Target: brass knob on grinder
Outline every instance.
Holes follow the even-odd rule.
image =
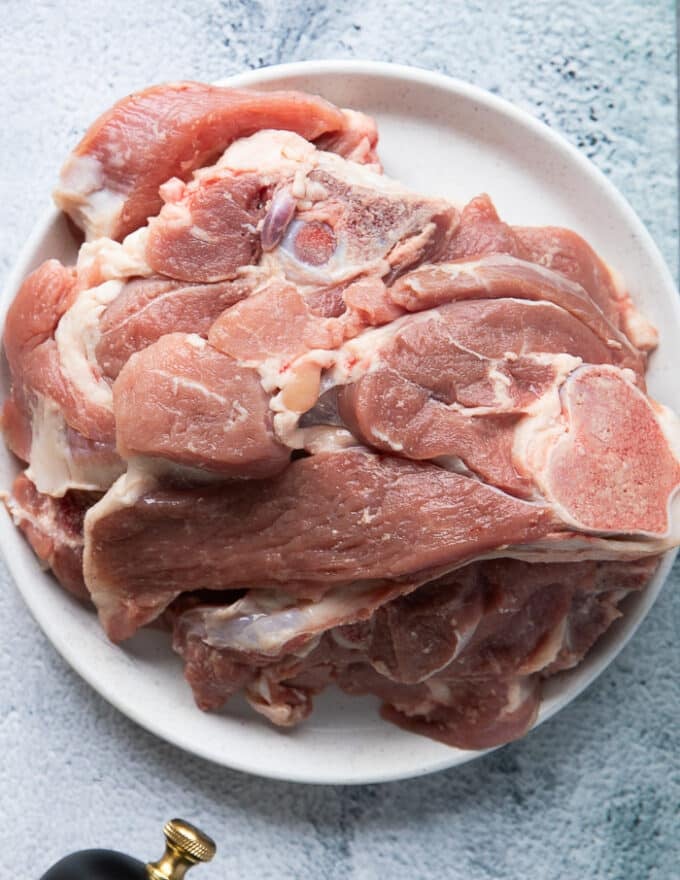
[[[173,819],[166,823],[164,830],[166,841],[166,847],[163,856],[156,862],[147,864],[146,868],[149,880],[182,880],[187,870],[198,863],[211,861],[216,851],[215,842],[207,835],[186,821],[179,819]]]

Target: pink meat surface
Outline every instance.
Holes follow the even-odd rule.
[[[559,365],[548,356],[568,354],[591,363],[611,363],[613,352],[571,314],[549,303],[506,299],[500,300],[455,302],[424,314],[424,320],[399,322],[389,334],[379,330],[375,349],[380,365],[355,382],[339,389],[339,412],[347,426],[368,445],[414,459],[438,459],[445,456],[459,459],[462,466],[503,490],[531,498],[535,486],[513,450],[516,430],[523,417],[540,397],[557,393]]]
[[[7,445],[25,464],[6,502],[20,530],[67,591],[91,600],[110,639],[120,642],[160,618],[170,627],[199,707],[214,710],[241,690],[254,709],[276,724],[295,725],[312,711],[313,696],[329,685],[381,698],[385,719],[460,748],[486,748],[521,736],[536,720],[543,679],[578,664],[618,615],[625,596],[649,583],[661,553],[679,544],[680,424],[675,415],[646,395],[646,370],[657,332],[638,312],[617,274],[576,232],[556,227],[522,227],[503,222],[486,194],[460,208],[443,199],[414,192],[383,174],[376,154],[377,128],[370,117],[297,92],[257,92],[178,82],[126,97],[96,121],[64,166],[56,201],[87,234],[74,268],[50,259],[26,279],[8,313],[3,341],[13,383],[1,419]]]
[[[333,681],[350,693],[371,693],[384,700],[383,715],[401,726],[461,748],[488,748],[522,736],[536,717],[542,680],[576,663],[620,613],[616,607],[627,594],[645,587],[657,565],[657,558],[635,562],[529,564],[508,559],[474,563],[424,585],[405,596],[391,599],[384,591],[363,592],[363,605],[352,592],[327,604],[329,612],[309,626],[310,614],[291,639],[293,614],[303,617],[304,606],[273,608],[271,603],[248,597],[224,608],[201,604],[175,616],[173,645],[185,660],[185,673],[200,708],[217,709],[242,688],[252,706],[276,724],[296,724],[311,712],[313,697]]]
[[[484,194],[473,199],[465,206],[457,232],[451,241],[443,258],[451,260],[468,258],[472,255],[507,254],[545,267],[569,279],[582,287],[609,320],[624,331],[634,345],[644,351],[654,350],[658,341],[656,331],[636,310],[628,293],[620,287],[609,268],[584,239],[573,231],[559,227],[513,227],[501,221],[488,195]]]
[[[376,150],[379,137],[375,121],[365,114],[352,110],[344,109],[345,124],[341,129],[318,137],[315,141],[317,147],[322,150],[336,153],[346,158],[361,164],[371,164],[379,167],[380,163]]]
[[[105,375],[115,379],[131,355],[145,348],[166,334],[176,332],[195,333],[205,337],[212,323],[228,308],[250,293],[250,285],[243,281],[229,281],[216,284],[190,284],[166,278],[131,279],[103,314],[100,323],[100,337],[96,350],[96,357]]]
[[[84,493],[70,493],[62,499],[56,499],[38,492],[31,480],[22,472],[13,483],[9,510],[16,524],[25,535],[37,555],[52,571],[62,586],[70,593],[83,600],[89,600],[89,592],[84,582],[82,565],[83,551],[83,519],[88,508],[96,499]]]
[[[512,227],[500,219],[489,196],[485,194],[471,200],[462,211],[460,225],[448,248],[445,259],[454,260],[468,258],[472,255],[506,254],[544,266],[568,278],[581,286],[609,319],[618,322],[619,308],[619,295],[609,270],[586,242],[573,231],[557,227]]]
[[[512,256],[495,254],[477,259],[429,265],[416,269],[397,280],[390,290],[392,301],[411,313],[457,300],[484,298],[514,298],[549,302],[559,306],[577,318],[611,348],[618,363],[644,375],[645,357],[617,326],[613,325],[581,285],[543,266]]]
[[[459,219],[456,209],[442,199],[427,198],[406,189],[370,168],[319,150],[297,135],[276,131],[265,131],[232,146],[214,167],[199,170],[188,184],[173,179],[161,189],[165,203],[158,216],[150,220],[145,256],[155,272],[182,280],[213,282],[231,278],[246,267],[261,263],[266,270],[283,272],[289,280],[299,285],[328,286],[368,273],[394,278],[410,267],[442,254]],[[270,257],[261,261],[263,249]]]
[[[193,170],[212,161],[234,141],[262,129],[279,129],[294,131],[311,140],[328,133],[342,134],[351,129],[354,120],[323,99],[298,92],[261,92],[220,87],[191,82],[153,86],[122,99],[92,125],[63,167],[56,197],[58,203],[85,232],[88,240],[103,235],[119,239],[141,226],[161,208],[159,187],[171,177],[188,178]],[[346,134],[335,141],[340,148],[355,149],[354,139]]]
[[[73,270],[60,264],[55,260],[49,260],[27,277],[9,310],[5,326],[4,344],[14,384],[19,390],[14,401],[22,400],[30,404],[30,398],[39,395],[49,398],[59,406],[67,423],[73,428],[88,437],[104,440],[111,436],[113,425],[112,415],[80,393],[63,367],[61,355],[54,337],[60,321],[77,298],[76,281]]]
[[[227,476],[244,477],[266,477],[281,471],[288,462],[291,451],[279,443],[273,435],[269,402],[256,373],[213,348],[198,335],[172,333],[164,336],[129,359],[116,380],[113,392],[118,452],[125,458],[142,455]]]
[[[268,194],[256,175],[226,176],[222,175],[213,180],[202,178],[201,185],[194,189],[188,188],[183,200],[168,202],[158,217],[151,220],[146,254],[149,264],[156,273],[189,282],[214,282],[234,278],[241,267],[257,263],[262,252],[257,227],[264,214]]]
[[[562,392],[562,402],[569,426],[552,448],[541,478],[548,496],[580,528],[600,531],[666,534],[670,527],[670,502],[680,483],[680,466],[648,399],[615,369],[590,366],[580,368],[569,377]]]
[[[71,304],[74,295],[75,277],[73,270],[63,266],[56,260],[48,260],[26,278],[11,305],[5,322],[4,337],[4,348],[12,374],[20,375],[27,371],[26,361],[33,353],[52,338],[59,320]]]
[[[428,464],[420,464],[372,455],[358,449],[295,460],[283,473],[269,481],[190,490],[148,489],[143,485],[136,498],[121,481],[88,515],[85,534],[85,577],[105,628],[115,641],[130,636],[138,626],[157,616],[173,598],[188,588],[226,589],[253,586],[277,586],[291,593],[315,598],[335,584],[377,579],[394,579],[443,566],[454,566],[503,545],[539,538],[550,531],[555,524],[549,509],[515,499],[481,483]],[[187,544],[198,551],[187,556]]]
[[[337,319],[316,315],[305,298],[295,286],[289,282],[274,281],[262,290],[227,310],[212,324],[208,336],[210,343],[223,352],[245,362],[263,362],[271,358],[279,358],[287,365],[302,354],[313,349],[335,349],[343,342],[344,334],[341,324]]]

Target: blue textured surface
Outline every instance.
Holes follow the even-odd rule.
[[[680,661],[677,638],[680,627],[680,568],[629,647],[587,693],[525,740],[463,768],[404,783],[360,788],[303,787],[252,779],[194,759],[153,738],[117,713],[70,671],[39,631],[2,568],[0,575],[0,815],[11,829],[12,844],[3,851],[3,876],[32,879],[66,851],[88,846],[112,846],[146,857],[157,853],[161,822],[174,813],[194,819],[218,838],[219,854],[213,866],[196,870],[196,878],[403,878],[669,880],[680,877]],[[248,67],[307,58],[363,57],[410,63],[450,73],[505,96],[562,131],[609,175],[642,217],[675,272],[677,265],[677,189],[676,44],[673,0],[650,2],[508,2],[450,3],[364,2],[219,2],[211,0],[22,3],[1,3],[0,56],[3,61],[0,140],[1,272],[3,279],[45,201],[62,158],[91,119],[121,94],[154,81],[191,77],[212,80]]]

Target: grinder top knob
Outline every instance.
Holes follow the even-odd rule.
[[[147,864],[146,869],[150,880],[181,880],[189,868],[201,862],[208,862],[214,857],[216,850],[215,842],[206,834],[184,820],[174,819],[166,823],[163,830],[166,838],[166,846],[165,853],[158,861]]]

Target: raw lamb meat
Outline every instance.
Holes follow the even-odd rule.
[[[241,267],[260,264],[271,273],[277,269],[296,284],[318,286],[342,283],[365,272],[382,275],[402,271],[412,262],[441,254],[457,222],[457,211],[443,200],[426,198],[409,191],[370,168],[317,149],[294,133],[265,131],[236,142],[213,167],[200,169],[188,184],[175,179],[161,188],[165,203],[157,217],[150,220],[146,250],[147,261],[154,271],[177,279],[213,282],[233,277]]]
[[[460,225],[447,250],[446,259],[463,259],[470,254],[507,254],[549,268],[581,286],[611,322],[623,327],[630,340],[642,351],[650,351],[656,347],[658,336],[655,328],[638,313],[622,285],[587,243],[573,231],[557,227],[511,227],[500,220],[489,197],[485,194],[471,200],[462,212]]]
[[[117,449],[123,457],[149,456],[227,476],[254,477],[271,476],[286,467],[291,450],[278,442],[273,433],[271,409],[257,373],[217,350],[196,334],[169,333],[129,358],[113,386]]]
[[[299,92],[262,93],[179,82],[126,97],[95,123],[64,166],[56,200],[86,234],[74,268],[49,260],[26,279],[7,315],[4,340],[13,386],[2,413],[6,443],[25,465],[7,502],[15,522],[67,590],[92,602],[110,639],[120,642],[154,621],[168,626],[200,708],[216,709],[241,690],[255,710],[277,725],[295,725],[310,713],[314,696],[329,685],[380,697],[386,720],[460,748],[486,748],[522,736],[537,717],[543,679],[578,664],[616,617],[624,597],[649,583],[662,552],[680,543],[680,422],[646,393],[645,373],[657,332],[636,310],[621,281],[577,233],[554,227],[517,227],[503,222],[486,194],[463,206],[413,192],[383,174],[376,154],[377,130],[369,117]]]
[[[556,523],[549,508],[509,497],[482,483],[435,466],[376,456],[357,448],[340,452],[319,454],[295,461],[277,478],[252,484],[238,482],[216,487],[177,490],[159,488],[153,478],[126,475],[88,512],[85,530],[85,577],[105,628],[114,641],[130,636],[138,626],[157,616],[169,602],[184,590],[204,588],[279,587],[288,593],[312,597],[322,595],[331,585],[386,578],[395,579],[456,565],[503,545],[528,542],[550,532]],[[187,556],[187,543],[197,551]]]
[[[393,722],[461,748],[484,748],[522,736],[532,723],[538,710],[541,680],[576,664],[619,614],[617,606],[628,593],[643,588],[657,565],[656,557],[638,562],[531,564],[506,559],[474,563],[424,585],[406,596],[383,603],[385,592],[363,593],[362,605],[349,595],[342,601],[330,596],[313,606],[287,605],[274,597],[251,594],[227,607],[202,606],[179,613],[174,620],[174,647],[185,658],[187,676],[202,709],[216,709],[242,688],[251,706],[276,723],[288,726],[299,722],[311,712],[313,697],[331,681],[351,693],[372,693],[384,700],[383,715]]]
[[[238,280],[212,284],[188,284],[160,277],[134,278],[125,284],[119,294],[103,312],[99,325],[99,339],[95,351],[96,360],[106,377],[115,379],[132,354],[142,350],[167,334],[176,332],[193,333],[206,336],[211,326],[222,313],[250,293],[250,285]]]
[[[152,87],[124,98],[94,123],[67,161],[62,170],[56,201],[84,231],[88,240],[102,236],[118,239],[140,227],[160,209],[159,186],[172,177],[188,178],[193,170],[217,158],[233,141],[262,129],[280,129],[294,131],[311,140],[331,133],[328,148],[336,147],[353,157],[373,161],[377,133],[361,114],[345,113],[322,99],[299,92],[260,92],[217,87],[191,81]]]
[[[96,497],[80,492],[71,492],[60,499],[37,491],[32,481],[23,473],[16,478],[12,487],[12,497],[7,505],[17,525],[26,536],[36,553],[52,570],[59,581],[69,592],[82,599],[89,599],[89,593],[83,578],[83,519],[88,508],[96,501]]]
[[[174,178],[161,188],[166,203],[157,217],[119,243],[103,237],[82,246],[75,271],[51,260],[27,279],[8,315],[6,337],[12,368],[18,377],[6,410],[7,435],[13,448],[32,465],[30,474],[40,491],[105,490],[125,467],[123,460],[140,453],[165,459],[166,463],[206,465],[206,458],[181,448],[172,449],[171,434],[156,451],[137,440],[129,444],[116,421],[115,406],[124,408],[137,360],[133,358],[120,384],[129,389],[114,398],[113,383],[130,358],[175,331],[210,337],[210,345],[242,366],[256,370],[268,394],[287,384],[282,400],[300,412],[313,405],[318,365],[292,365],[299,353],[312,349],[335,349],[370,323],[386,321],[398,312],[380,286],[366,292],[355,310],[351,294],[345,304],[342,294],[356,276],[371,272],[390,276],[405,269],[417,254],[439,254],[457,224],[457,210],[440,199],[430,199],[412,193],[368,167],[319,150],[294,132],[266,131],[235,142],[214,167],[200,169],[188,185]],[[260,240],[283,192],[295,203],[296,218],[263,255]],[[331,229],[336,250],[326,266],[311,265],[309,228]],[[244,187],[265,195],[243,230],[243,217],[233,216],[231,194],[238,198]],[[68,439],[73,432],[98,446],[94,468],[73,460]],[[242,470],[240,477],[275,473],[287,458],[278,451],[269,467]],[[259,351],[244,351],[249,322],[255,325]],[[232,189],[211,202],[215,184]],[[23,335],[30,331],[28,352],[20,354]],[[101,470],[103,448],[110,450],[107,469]],[[287,345],[275,347],[274,333]],[[48,453],[30,455],[31,446]]]
[[[39,491],[61,498],[69,489],[94,491],[105,490],[125,468],[114,449],[115,429],[109,387],[98,366],[88,355],[88,333],[109,299],[118,292],[118,282],[110,282],[79,296],[75,272],[50,259],[26,279],[7,313],[4,340],[12,381],[11,393],[3,408],[3,426],[8,444],[18,457],[30,463],[28,474]]]

